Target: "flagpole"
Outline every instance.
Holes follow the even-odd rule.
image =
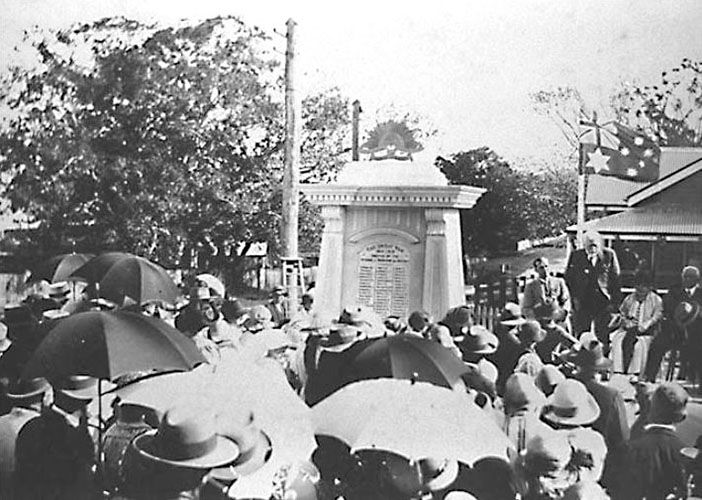
[[[582,246],[583,236],[585,228],[585,211],[586,181],[586,173],[583,164],[583,149],[581,143],[578,146],[579,151],[578,158],[578,175],[577,198],[577,221],[576,244],[576,248],[581,248]]]

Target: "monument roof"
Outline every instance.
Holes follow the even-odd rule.
[[[377,187],[388,186],[448,186],[448,181],[441,171],[429,161],[408,161],[389,159],[374,161],[356,161],[347,163],[342,169],[337,178],[336,184],[347,186],[373,186]]]

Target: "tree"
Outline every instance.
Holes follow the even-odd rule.
[[[585,116],[585,103],[580,93],[576,88],[568,86],[535,92],[530,95],[535,111],[549,118],[559,129],[568,147],[568,154],[569,158],[575,158],[579,147],[579,120]]]
[[[700,146],[702,142],[702,61],[695,61],[685,58],[680,65],[662,73],[660,83],[653,85],[645,85],[623,82],[612,96],[611,103],[617,119],[635,128],[643,129],[662,146]]]
[[[10,179],[4,190],[14,210],[23,210],[39,223],[38,230],[27,234],[22,247],[42,254],[70,247],[80,250],[125,249],[173,266],[190,268],[201,255],[199,265],[241,276],[243,255],[253,242],[266,241],[276,247],[280,217],[283,143],[282,72],[268,35],[232,17],[224,17],[173,27],[151,26],[120,18],[79,25],[62,32],[32,32],[24,42],[35,49],[38,64],[29,68],[12,67],[0,83],[0,108],[8,111],[0,130],[0,171]],[[323,178],[339,168],[349,102],[333,89],[304,99],[303,165],[311,176]]]
[[[574,219],[576,173],[552,167],[532,171],[518,170],[487,147],[456,153],[449,159],[439,157],[436,163],[452,184],[461,184],[482,187],[488,190],[472,209],[462,214],[461,219],[465,251],[470,255],[493,254],[514,252],[518,240],[541,238],[561,233]]]

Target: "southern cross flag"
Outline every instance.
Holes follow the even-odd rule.
[[[584,125],[584,132],[580,135],[581,159],[581,172],[612,176],[642,182],[649,182],[657,180],[659,175],[660,148],[655,143],[644,135],[615,122],[602,125],[592,122]]]

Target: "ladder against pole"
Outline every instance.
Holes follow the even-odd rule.
[[[303,269],[303,260],[298,257],[284,257],[281,259],[282,265],[282,284],[288,294],[289,305],[290,311],[295,310],[298,304],[298,299],[306,292],[305,287]]]

